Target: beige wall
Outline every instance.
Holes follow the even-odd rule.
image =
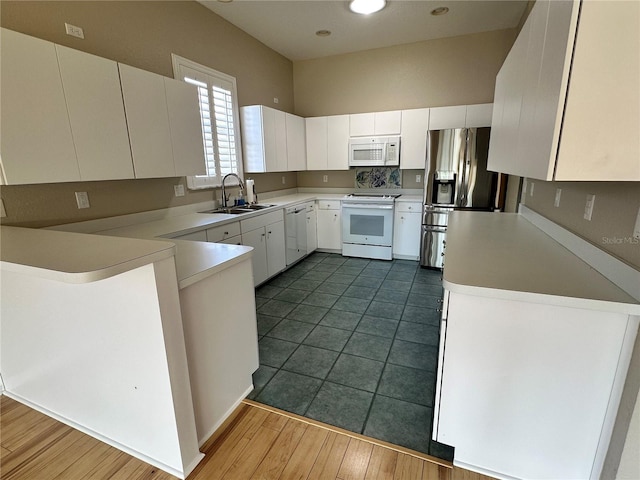
[[[292,65],[290,61],[194,1],[43,1],[4,1],[0,2],[0,26],[167,76],[172,77],[171,53],[175,53],[236,77],[240,105],[257,104],[273,105],[273,97],[279,97],[278,109],[293,112],[293,92]],[[14,186],[3,187],[0,191],[8,216],[1,223],[10,225],[41,226],[71,222],[157,209],[209,200],[218,192],[209,191],[188,192],[185,197],[174,197],[173,184],[184,183],[184,178],[157,179]],[[74,191],[88,191],[92,208],[77,210]],[[65,21],[84,28],[85,39],[81,40],[64,34]],[[256,177],[257,191],[265,191],[277,186],[271,179]],[[295,174],[289,176],[287,184],[279,188],[295,188]]]
[[[348,54],[294,62],[293,69],[296,114],[303,116],[316,116],[438,106],[488,103],[493,101],[495,77],[515,39],[516,29],[510,29],[485,33],[427,41]]]
[[[640,243],[632,238],[633,230],[640,205],[640,182],[545,182],[537,180],[528,180],[527,190],[523,203],[530,208],[589,241],[598,247],[618,257],[629,264],[640,269]],[[587,194],[596,195],[591,222],[583,218]],[[557,187],[562,189],[560,208],[553,207]],[[531,183],[534,183],[534,195],[530,197]]]

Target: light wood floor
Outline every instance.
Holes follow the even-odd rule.
[[[187,480],[315,479],[364,480],[384,479],[399,480],[492,480],[488,477],[449,466],[446,462],[434,463],[427,457],[420,458],[413,452],[369,439],[253,403],[248,402],[241,405],[234,416],[201,448],[206,456]],[[1,480],[35,479],[40,480],[113,479],[175,480],[172,476],[76,430],[27,407],[5,396],[0,396],[0,476]]]

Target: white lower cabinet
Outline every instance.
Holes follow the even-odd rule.
[[[316,206],[315,202],[309,202],[307,205],[306,215],[307,247],[307,253],[310,254],[318,248],[317,225],[317,217]]]
[[[242,239],[241,235],[237,235],[237,236],[232,237],[221,240],[215,243],[219,243],[233,245],[242,245]]]
[[[318,202],[317,219],[317,240],[319,249],[334,250],[342,250],[342,234],[341,225],[342,221],[341,210],[341,202],[337,200],[326,201],[322,200]]]
[[[434,439],[455,447],[455,464],[498,478],[565,478],[596,479],[600,476],[628,367],[638,326],[638,318],[621,313],[545,304],[542,298],[537,303],[474,295],[449,292],[445,323],[446,333],[439,370],[436,403],[439,407],[434,423]]]
[[[394,217],[393,250],[393,257],[410,260],[417,260],[419,255],[422,219],[421,203],[411,203],[397,202]]]
[[[285,232],[283,211],[279,210],[241,221],[240,226],[242,233],[242,244],[254,248],[252,260],[253,266],[254,286],[258,285],[285,269],[286,265]]]

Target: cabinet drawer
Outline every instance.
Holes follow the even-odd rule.
[[[237,235],[229,238],[227,238],[216,243],[219,243],[233,245],[242,245],[242,239],[241,235]]]
[[[341,208],[341,201],[337,200],[318,200],[318,208],[321,210],[340,210]]]
[[[282,209],[275,211],[240,221],[240,227],[242,232],[245,233],[270,224],[285,220],[284,219],[283,210]]]
[[[422,210],[422,204],[420,203],[397,202],[396,202],[395,207],[396,212],[413,212],[420,213]]]
[[[213,227],[206,230],[206,236],[208,242],[221,242],[221,241],[235,236],[240,235],[240,225],[239,221],[234,223],[226,224],[221,226]]]
[[[197,241],[206,242],[207,240],[207,236],[205,231],[204,230],[200,230],[200,231],[193,232],[188,234],[181,235],[174,237],[171,238],[181,240]]]

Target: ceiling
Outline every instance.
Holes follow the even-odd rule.
[[[366,16],[349,12],[347,1],[321,0],[235,0],[229,3],[216,0],[197,0],[203,5],[289,59],[296,61],[421,41],[517,27],[524,12],[528,0],[388,0],[387,6],[380,12]],[[450,8],[446,15],[436,16],[429,14],[433,9],[444,6]],[[317,30],[331,30],[331,35],[327,37],[315,36]]]

